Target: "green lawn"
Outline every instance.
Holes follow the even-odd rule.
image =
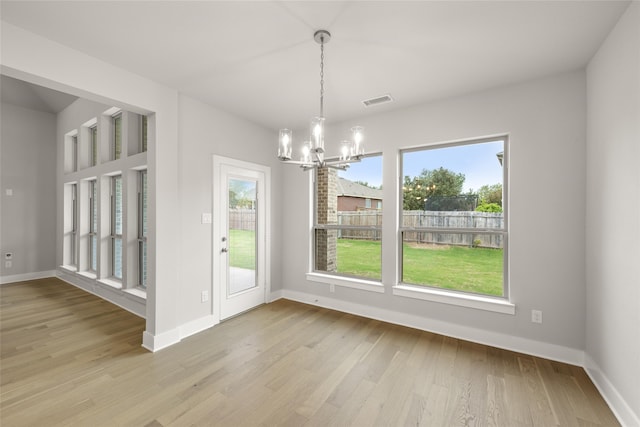
[[[253,231],[231,229],[229,233],[229,247],[230,266],[248,269],[256,269],[256,251],[255,232]]]
[[[472,248],[455,246],[417,245],[403,244],[403,282],[482,294],[500,296],[503,292],[503,249]],[[381,276],[381,241],[338,239],[338,273],[380,280]],[[230,230],[229,243],[230,266],[255,270],[255,235],[254,231]]]
[[[420,246],[403,244],[403,282],[412,284],[433,286],[441,288],[499,296],[503,294],[503,250],[497,249],[426,245]],[[338,272],[380,280],[380,242],[338,239]]]

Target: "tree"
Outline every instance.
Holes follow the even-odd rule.
[[[442,167],[433,170],[423,169],[420,175],[412,178],[405,176],[403,186],[403,210],[423,210],[425,202],[429,197],[438,196],[457,196],[462,193],[462,189],[465,179],[465,175],[461,173],[456,173]]]
[[[498,183],[499,184],[487,185],[482,185],[478,191],[479,200],[480,204],[490,204],[494,203],[502,207],[502,184]]]

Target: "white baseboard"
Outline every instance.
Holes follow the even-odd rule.
[[[609,380],[592,358],[587,354],[585,354],[585,363],[584,368],[588,375],[599,391],[622,426],[631,427],[640,426],[640,414],[636,414],[625,399],[622,397],[616,388]]]
[[[171,330],[160,334],[152,334],[144,330],[143,336],[143,340],[142,347],[152,352],[158,351],[180,342],[180,332],[178,328],[175,328]]]
[[[44,271],[29,273],[20,274],[5,276],[0,276],[0,285],[5,284],[24,281],[40,279],[45,278],[55,277],[57,271],[53,270],[47,270],[49,271]]]
[[[188,322],[184,324],[180,325],[179,329],[180,333],[180,340],[190,336],[210,328],[214,326],[218,323],[212,314],[204,317]]]
[[[531,355],[575,365],[582,366],[584,361],[584,352],[580,350],[509,335],[475,328],[390,310],[382,309],[331,298],[284,289],[283,298],[378,320],[444,335],[451,337]]]

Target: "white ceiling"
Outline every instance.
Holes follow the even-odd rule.
[[[3,20],[171,87],[212,105],[272,128],[304,126],[310,117],[318,114],[319,80],[319,46],[313,40],[313,31],[323,28],[332,32],[332,39],[326,47],[325,74],[325,114],[329,122],[355,119],[360,116],[577,69],[584,67],[628,5],[629,1],[353,1],[349,2],[327,1],[177,1],[161,2],[43,1],[3,1],[0,6]],[[389,93],[396,102],[365,109],[361,100]]]

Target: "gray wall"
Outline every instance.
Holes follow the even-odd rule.
[[[1,249],[2,259],[0,270],[3,281],[12,281],[21,277],[10,277],[51,271],[55,269],[56,239],[56,121],[55,115],[3,103],[1,114],[1,195],[2,204],[0,210]],[[4,256],[6,252],[13,252],[13,268],[5,268]],[[6,196],[6,189],[13,189],[13,196]]]
[[[610,398],[620,417],[629,425],[640,425],[640,288],[640,160],[640,3],[633,2],[589,65],[587,71],[588,102],[586,256],[587,281],[586,364],[592,375]]]
[[[448,141],[508,133],[510,137],[510,169],[509,193],[510,226],[509,277],[511,301],[516,304],[516,315],[507,315],[462,307],[393,296],[390,291],[396,280],[396,258],[393,251],[385,251],[384,245],[393,245],[395,226],[383,226],[383,281],[386,288],[384,294],[337,287],[333,295],[327,285],[307,281],[305,277],[308,263],[309,238],[308,183],[297,168],[287,169],[283,181],[283,193],[300,195],[284,211],[284,223],[288,225],[283,246],[287,268],[283,269],[285,289],[311,294],[322,303],[323,298],[370,306],[372,316],[381,316],[384,311],[426,319],[421,323],[438,331],[443,324],[454,325],[443,329],[449,331],[464,328],[474,333],[463,335],[475,340],[493,343],[497,333],[506,340],[496,345],[507,345],[524,350],[523,339],[536,344],[526,350],[556,358],[564,351],[574,355],[571,360],[577,364],[584,347],[585,299],[584,231],[585,227],[585,124],[586,101],[584,72],[580,71],[501,88],[367,118],[358,123],[365,126],[368,152],[383,151],[384,216],[397,215],[397,205],[390,201],[398,200],[398,149]],[[326,141],[336,141],[349,127],[340,125],[328,130]],[[543,310],[545,323],[539,325],[531,322],[531,309]],[[546,352],[557,347],[564,349],[557,354]],[[338,152],[336,146],[327,148],[329,153]]]
[[[271,291],[281,288],[281,252],[283,199],[281,195],[281,166],[276,158],[277,133],[207,105],[182,94],[179,101],[179,121],[180,125],[179,164],[180,250],[178,262],[180,294],[179,320],[183,324],[212,314],[211,303],[202,304],[200,297],[201,291],[208,290],[215,305],[219,297],[212,293],[212,230],[212,224],[201,224],[201,213],[212,213],[213,154],[215,154],[271,167],[271,237],[266,249],[271,252]],[[215,222],[217,213],[213,212]]]

